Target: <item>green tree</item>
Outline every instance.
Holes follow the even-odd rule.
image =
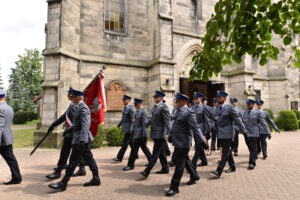
[[[25,53],[23,55],[19,55],[19,60],[15,62],[16,67],[12,69],[11,75],[9,77],[8,101],[13,107],[15,111],[33,111],[33,104],[32,100],[42,92],[42,88],[41,86],[43,78],[42,73],[42,56],[40,52],[36,49],[25,49]]]
[[[293,62],[295,67],[300,67],[300,49],[299,44],[295,44],[295,35],[300,33],[300,0],[281,0],[277,1],[265,0],[218,0],[214,9],[215,12],[206,25],[206,34],[202,39],[203,50],[197,55],[193,57],[194,66],[190,72],[191,79],[199,78],[207,81],[211,76],[220,74],[223,66],[233,62],[241,63],[244,55],[248,54],[259,60],[259,64],[263,65],[267,64],[269,58],[277,60],[280,50],[271,43],[274,37],[280,37],[284,45],[291,45],[295,54],[286,62]]]

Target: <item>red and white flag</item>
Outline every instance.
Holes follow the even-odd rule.
[[[104,86],[103,80],[104,76],[101,72],[94,79],[85,90],[85,102],[89,107],[91,111],[91,125],[90,130],[92,134],[95,138],[98,132],[98,126],[103,123],[104,123],[104,112],[106,109],[106,100]]]

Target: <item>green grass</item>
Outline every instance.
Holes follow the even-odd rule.
[[[13,124],[14,127],[25,126],[35,126],[38,122],[38,120],[32,120],[34,121],[27,122],[24,124]]]
[[[13,130],[14,138],[14,145],[12,145],[16,148],[27,147],[32,147],[33,143],[33,141],[34,129],[29,129],[27,130]]]

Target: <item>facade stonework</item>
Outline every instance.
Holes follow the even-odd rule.
[[[155,90],[163,90],[167,95],[166,100],[172,109],[174,94],[180,91],[181,78],[187,78],[191,64],[191,59],[193,55],[201,50],[200,37],[205,34],[205,26],[213,11],[216,0],[207,1],[198,0],[194,11],[197,15],[193,15],[192,0],[118,0],[124,2],[124,32],[118,33],[105,30],[105,20],[104,11],[106,0],[48,0],[48,19],[46,27],[46,47],[44,51],[44,73],[45,79],[41,110],[41,121],[43,128],[37,132],[41,133],[58,117],[65,111],[69,103],[66,97],[66,92],[70,86],[83,90],[90,82],[103,66],[105,66],[105,87],[109,88],[112,82],[121,83],[128,95],[144,99],[146,109],[150,109],[152,102],[152,95]],[[223,83],[227,92],[231,95],[241,100],[241,105],[249,97],[253,97],[255,91],[261,94],[261,98],[266,102],[265,107],[270,108],[277,112],[284,109],[290,109],[292,101],[300,101],[300,74],[299,69],[285,67],[285,63],[292,52],[287,48],[282,54],[278,61],[272,61],[266,66],[262,67],[252,58],[245,56],[244,62],[230,66],[226,66],[220,76],[211,78],[211,83]],[[116,124],[120,117],[120,111],[107,111],[106,116],[106,124],[111,125]]]

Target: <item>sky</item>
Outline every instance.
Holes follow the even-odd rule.
[[[41,51],[45,48],[45,37],[44,28],[47,21],[47,5],[46,0],[9,0],[7,1],[1,1],[0,10],[0,64],[2,79],[3,77],[4,86],[7,90],[8,84],[8,77],[11,72],[11,68],[15,67],[15,63],[18,59],[18,55],[23,54],[25,48],[28,49],[36,48]]]

